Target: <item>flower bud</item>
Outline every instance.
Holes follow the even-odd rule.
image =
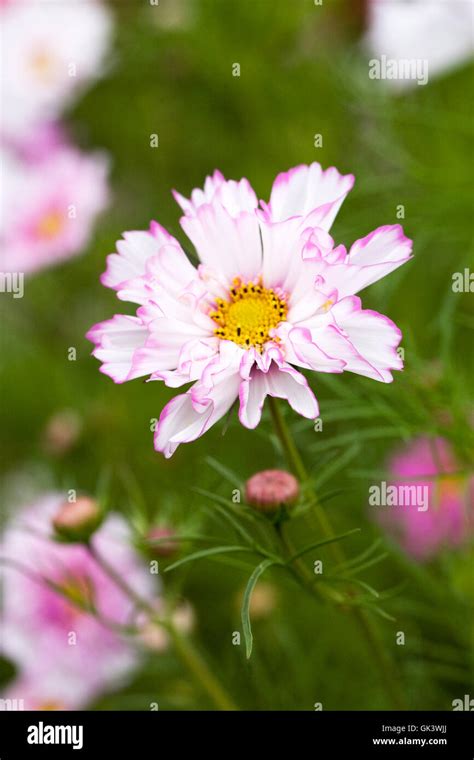
[[[288,472],[281,470],[266,470],[255,474],[248,480],[245,487],[246,501],[260,511],[267,513],[274,513],[282,506],[289,506],[297,500],[299,493],[299,484],[296,478]]]
[[[71,542],[83,542],[87,541],[99,525],[101,521],[101,513],[98,505],[96,501],[89,497],[79,497],[74,503],[64,502],[60,507],[53,519],[53,525],[56,532],[61,538]]]
[[[164,558],[172,557],[179,549],[179,543],[173,539],[175,534],[173,530],[165,526],[158,526],[151,529],[147,535],[147,539],[151,552],[155,555]]]
[[[71,409],[64,409],[54,414],[49,420],[43,434],[43,447],[47,453],[55,456],[59,456],[65,454],[73,448],[81,432],[82,426],[82,420],[76,411]]]

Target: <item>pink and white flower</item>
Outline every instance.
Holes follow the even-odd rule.
[[[83,89],[89,83],[101,74],[112,31],[111,15],[106,7],[98,1],[68,0],[64,3],[53,0],[17,0],[3,5],[0,11],[0,30],[2,38],[2,137],[30,136],[42,122],[56,119]]]
[[[464,474],[450,443],[445,439],[420,437],[393,456],[389,464],[391,484],[401,487],[414,487],[426,495],[426,509],[421,510],[411,504],[386,507],[378,512],[380,524],[399,542],[406,552],[418,560],[427,560],[446,548],[458,548],[474,536],[474,475],[469,476]]]
[[[19,675],[8,688],[6,696],[25,700],[25,709],[39,709],[54,705],[58,709],[79,709],[105,690],[119,686],[139,663],[138,651],[130,638],[122,635],[114,626],[131,624],[138,615],[133,604],[96,563],[83,545],[60,543],[53,538],[51,522],[65,498],[61,495],[49,494],[21,512],[5,530],[0,549],[2,559],[3,589],[2,619],[0,623],[1,653],[19,667]],[[92,542],[104,558],[117,569],[138,594],[154,603],[158,590],[152,577],[132,547],[130,531],[124,520],[117,515],[110,515],[92,538]],[[104,623],[69,600],[93,603]],[[64,590],[62,595],[47,583]]]
[[[29,273],[57,263],[81,252],[88,243],[96,217],[106,206],[108,198],[107,178],[108,162],[103,154],[85,154],[55,138],[44,151],[36,142],[30,154],[26,143],[22,158],[18,153],[5,149],[0,152],[2,175],[0,204],[1,210],[0,243],[0,270],[7,272],[11,271]]]
[[[200,263],[194,268],[176,239],[154,221],[148,231],[126,232],[108,260],[102,283],[116,290],[119,299],[139,304],[135,316],[120,314],[91,328],[87,336],[95,345],[94,355],[102,362],[101,370],[118,384],[145,375],[175,388],[193,382],[188,391],[172,399],[162,411],[155,437],[155,448],[169,458],[181,443],[192,441],[202,435],[238,401],[240,422],[250,429],[259,424],[266,395],[286,399],[294,410],[311,420],[319,415],[318,403],[301,369],[337,373],[352,371],[385,383],[392,380],[391,370],[403,368],[397,349],[402,334],[392,321],[372,310],[363,310],[358,292],[408,261],[412,246],[399,225],[380,227],[347,249],[342,245],[336,246],[328,231],[355,178],[341,175],[334,167],[323,171],[317,163],[299,166],[276,177],[268,204],[259,202],[247,179],[227,181],[219,171],[207,178],[203,189],[194,189],[189,200],[174,193],[184,213],[180,223],[196,249]]]

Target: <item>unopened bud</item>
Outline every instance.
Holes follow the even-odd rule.
[[[296,478],[291,474],[285,471],[279,470],[267,470],[255,474],[247,481],[245,489],[246,497],[247,502],[261,511],[268,513],[276,512],[280,506],[289,506],[297,500],[299,493],[299,484]]]
[[[179,547],[179,543],[175,540],[173,540],[175,534],[173,530],[164,526],[158,526],[150,530],[147,536],[147,542],[153,554],[157,556],[165,558],[170,557],[178,551]]]
[[[62,538],[74,542],[83,542],[87,541],[99,525],[101,521],[101,513],[97,502],[91,498],[83,496],[77,499],[77,501],[72,503],[66,502],[61,505],[52,522],[56,533]]]

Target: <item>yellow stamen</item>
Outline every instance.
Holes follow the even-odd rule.
[[[331,308],[334,303],[334,300],[332,299],[328,299],[327,302],[326,300],[322,306],[322,310],[323,308],[326,313]]]
[[[58,701],[51,700],[38,704],[38,710],[47,711],[59,711],[63,709],[62,703]]]
[[[58,212],[50,212],[43,217],[38,223],[37,228],[38,235],[42,238],[51,239],[57,236],[62,230],[64,226],[64,218],[62,214]]]
[[[94,607],[94,588],[91,580],[87,577],[79,577],[67,576],[59,585],[61,591],[64,595],[63,601],[71,616],[75,617],[81,615],[84,610],[88,610]]]
[[[37,78],[45,82],[51,81],[56,68],[56,62],[54,58],[48,50],[39,49],[33,53],[30,58],[30,65]]]
[[[216,307],[209,315],[218,325],[214,332],[220,339],[229,340],[245,348],[255,347],[261,352],[264,344],[270,340],[279,340],[270,334],[280,323],[286,319],[288,307],[286,300],[275,293],[273,289],[264,288],[260,281],[243,283],[239,278],[235,278],[229,293],[229,300],[216,299]]]

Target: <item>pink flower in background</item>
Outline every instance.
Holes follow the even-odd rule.
[[[2,700],[13,700],[14,709],[19,710],[39,711],[46,710],[81,710],[99,693],[92,683],[79,672],[71,672],[65,669],[60,670],[55,667],[51,667],[51,663],[48,659],[43,666],[39,666],[34,672],[19,676],[2,691]]]
[[[325,171],[316,163],[297,167],[276,177],[268,204],[259,209],[257,197],[247,180],[226,181],[219,171],[206,179],[204,190],[194,190],[189,201],[176,192],[175,196],[185,213],[180,223],[195,247],[201,263],[195,269],[176,240],[154,221],[148,231],[127,232],[117,244],[118,253],[110,255],[102,283],[116,290],[119,299],[140,304],[135,316],[119,315],[90,329],[88,337],[95,345],[94,355],[102,362],[101,370],[118,383],[145,375],[174,387],[194,383],[186,393],[177,396],[163,409],[155,437],[155,448],[170,457],[180,443],[191,441],[202,435],[238,401],[240,423],[251,429],[258,425],[266,395],[287,399],[294,411],[312,420],[319,415],[318,403],[305,378],[296,367],[322,372],[351,371],[385,383],[392,380],[391,370],[403,368],[397,349],[402,333],[388,318],[371,310],[364,310],[356,293],[399,267],[410,258],[411,244],[399,225],[380,227],[353,245],[348,253],[343,245],[336,246],[328,231],[355,178],[341,175],[334,167]]]
[[[2,39],[2,137],[29,136],[42,122],[56,119],[84,88],[102,73],[105,55],[109,47],[112,29],[112,18],[107,8],[98,1],[68,0],[64,3],[53,0],[16,0],[1,6],[0,11],[0,27]]]
[[[13,136],[3,139],[2,146],[4,150],[16,156],[17,160],[34,163],[47,158],[52,153],[61,147],[64,147],[68,143],[64,129],[59,122],[45,122],[36,126],[33,133],[26,139],[21,136]]]
[[[451,69],[469,59],[473,53],[473,7],[470,0],[369,0],[369,27],[367,37],[368,45],[375,55],[397,60],[427,60],[429,76]],[[407,87],[416,84],[415,79],[388,79],[388,84],[394,87]]]
[[[2,180],[1,187],[0,270],[5,271],[32,272],[57,263],[81,252],[89,242],[96,217],[105,208],[108,198],[107,179],[107,161],[103,154],[85,154],[70,146],[56,141],[57,135],[53,139],[52,132],[50,141],[46,140],[46,146],[40,141],[29,147],[26,143],[22,153],[29,156],[29,160],[23,159],[10,150],[4,149],[1,153]]]
[[[462,467],[457,461],[451,446],[445,439],[439,438],[431,439],[422,437],[414,441],[405,449],[394,455],[389,465],[391,476],[391,484],[398,486],[413,486],[426,489],[428,508],[424,511],[413,504],[402,506],[385,506],[379,509],[378,516],[381,525],[398,540],[406,552],[419,560],[426,560],[445,548],[455,548],[461,545],[474,535],[474,475],[469,476],[457,474]]]
[[[80,708],[103,691],[119,685],[138,665],[138,655],[131,640],[101,623],[40,580],[46,579],[59,586],[74,599],[91,602],[105,620],[122,625],[133,623],[137,614],[131,602],[104,573],[82,545],[60,543],[51,538],[51,521],[65,497],[52,493],[21,512],[5,530],[0,551],[2,560],[12,560],[28,570],[34,578],[7,564],[3,568],[4,579],[2,620],[0,626],[1,653],[19,667],[18,677],[8,688],[8,696],[26,700],[25,709],[36,709],[50,705],[66,708]],[[158,591],[152,577],[132,547],[130,532],[124,520],[116,515],[110,515],[92,539],[95,547],[141,596],[153,601]]]

